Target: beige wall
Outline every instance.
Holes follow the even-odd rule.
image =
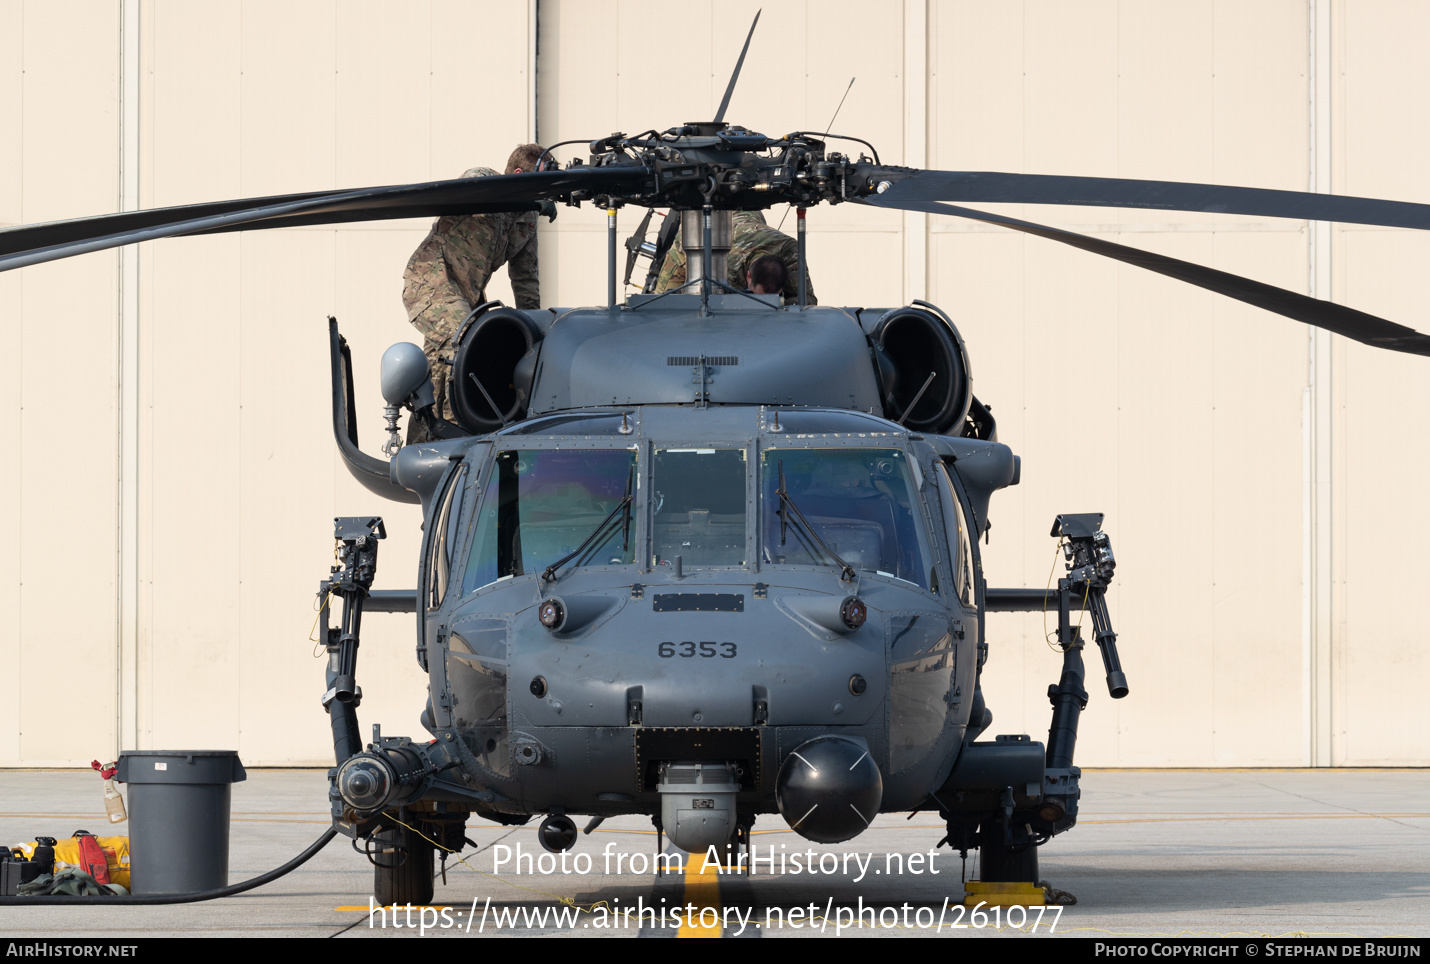
[[[45,765],[75,762],[85,751],[77,746],[85,722],[98,736],[96,750],[109,747],[116,709],[116,357],[117,279],[114,255],[96,254],[0,276],[0,304],[5,348],[0,365],[0,396],[14,468],[0,483],[0,501],[8,516],[0,585],[0,663],[10,683],[0,709],[0,760]],[[112,7],[96,7],[81,19],[54,5],[8,0],[0,8],[0,128],[7,132],[0,147],[0,223],[53,220],[113,209],[117,195],[118,19]],[[58,689],[68,672],[81,672],[92,714],[89,720],[55,721]]]
[[[1078,762],[1099,766],[1424,765],[1426,649],[1418,643],[1417,590],[1430,580],[1415,513],[1427,472],[1430,385],[1422,359],[1374,351],[1156,276],[994,227],[843,206],[810,212],[811,274],[824,304],[889,305],[926,297],[951,311],[971,348],[976,393],[995,408],[1002,438],[1023,457],[1023,484],[996,500],[985,562],[992,585],[1043,585],[1054,559],[1049,523],[1058,511],[1105,511],[1120,563],[1111,602],[1133,695],[1108,700],[1094,654]],[[400,271],[426,223],[382,223],[161,242],[139,248],[137,337],[126,346],[119,255],[104,253],[0,275],[0,405],[20,463],[0,484],[12,523],[0,557],[0,664],[19,692],[0,709],[0,765],[73,765],[129,747],[236,746],[248,764],[327,763],[331,749],[309,633],[313,591],[328,569],[332,516],[379,511],[389,520],[377,585],[411,585],[418,514],[364,494],[337,461],[328,426],[325,316],[335,313],[354,348],[363,441],[375,453],[381,424],[375,362],[388,343],[412,337],[400,307]],[[668,126],[712,115],[757,4],[641,0],[393,3],[146,0],[128,36],[119,3],[0,2],[0,225],[118,210],[124,143],[136,145],[141,206],[454,176],[470,164],[500,165],[513,144],[537,135],[546,143]],[[880,4],[767,2],[728,119],[770,134],[825,127],[851,77],[858,77],[833,129],[870,139],[886,164],[1177,179],[1423,200],[1430,70],[1417,48],[1430,16],[1419,4],[908,2]],[[1324,296],[1430,331],[1417,274],[1430,239],[1411,232],[1217,216],[1007,206],[999,210]],[[986,683],[997,732],[1047,732],[1046,688],[1059,671],[1039,616],[993,616]],[[423,689],[408,618],[374,615],[364,625],[362,721],[416,736]],[[605,297],[604,214],[586,205],[542,229],[543,295],[547,304],[590,304]],[[93,712],[54,717],[55,677],[84,669]],[[123,358],[138,358],[137,411],[123,408]],[[127,425],[139,440],[132,460],[117,439]],[[137,89],[124,87],[125,57],[137,58]],[[123,123],[125,98],[138,98],[138,126]],[[640,212],[622,211],[622,240]]]

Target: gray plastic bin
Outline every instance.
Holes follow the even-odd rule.
[[[236,751],[220,750],[189,751],[127,751],[120,756],[117,778],[129,786],[129,803],[131,892],[136,895],[194,893],[228,886],[229,831],[232,784],[247,779]]]

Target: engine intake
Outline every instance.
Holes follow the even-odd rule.
[[[961,337],[950,321],[931,310],[914,306],[892,310],[880,320],[873,335],[883,391],[885,416],[914,430],[940,434],[956,434],[968,414],[972,398],[968,358]]]
[[[525,417],[535,366],[522,363],[542,339],[543,332],[524,312],[504,307],[496,307],[469,318],[459,335],[450,388],[453,411],[459,424],[472,434],[485,434],[499,430],[506,424]]]

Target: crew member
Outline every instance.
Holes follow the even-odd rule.
[[[747,276],[747,286],[753,294],[779,294],[783,292],[787,281],[788,273],[783,262],[775,255],[763,255],[750,263]]]
[[[731,246],[727,259],[728,282],[735,287],[744,287],[748,279],[748,271],[753,262],[764,256],[775,256],[787,270],[782,292],[782,303],[788,305],[798,303],[798,244],[795,239],[767,225],[760,211],[734,211],[732,215]],[[686,282],[686,259],[678,238],[665,257],[654,292],[659,293],[678,288]],[[811,282],[806,271],[806,302],[810,305],[817,304]]]
[[[454,419],[448,397],[448,385],[457,329],[474,307],[487,301],[485,288],[494,271],[506,263],[517,309],[540,308],[537,244],[537,212],[529,211],[440,217],[409,260],[404,275],[403,299],[410,322],[422,333],[436,400],[433,411],[439,418]],[[504,173],[510,174],[534,171],[544,149],[537,144],[519,145],[510,156]],[[480,167],[467,170],[461,177],[495,176],[495,170]],[[409,443],[422,440],[412,435],[418,420],[409,425]]]

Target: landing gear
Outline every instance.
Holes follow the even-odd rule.
[[[716,853],[721,859],[723,872],[741,874],[748,877],[752,872],[749,860],[752,827],[754,822],[754,815],[739,814],[737,818],[737,825],[730,837],[722,847],[717,847]],[[692,855],[692,859],[704,859],[704,855]]]
[[[1022,882],[1029,883],[1039,880],[1038,869],[1037,847],[1029,840],[1022,847],[1006,846],[1001,843],[985,843],[980,849],[980,862],[979,879],[984,882]]]
[[[377,903],[384,906],[413,904],[426,905],[431,903],[434,893],[434,846],[429,840],[406,827],[397,826],[372,834],[371,856],[374,866],[374,897]]]

